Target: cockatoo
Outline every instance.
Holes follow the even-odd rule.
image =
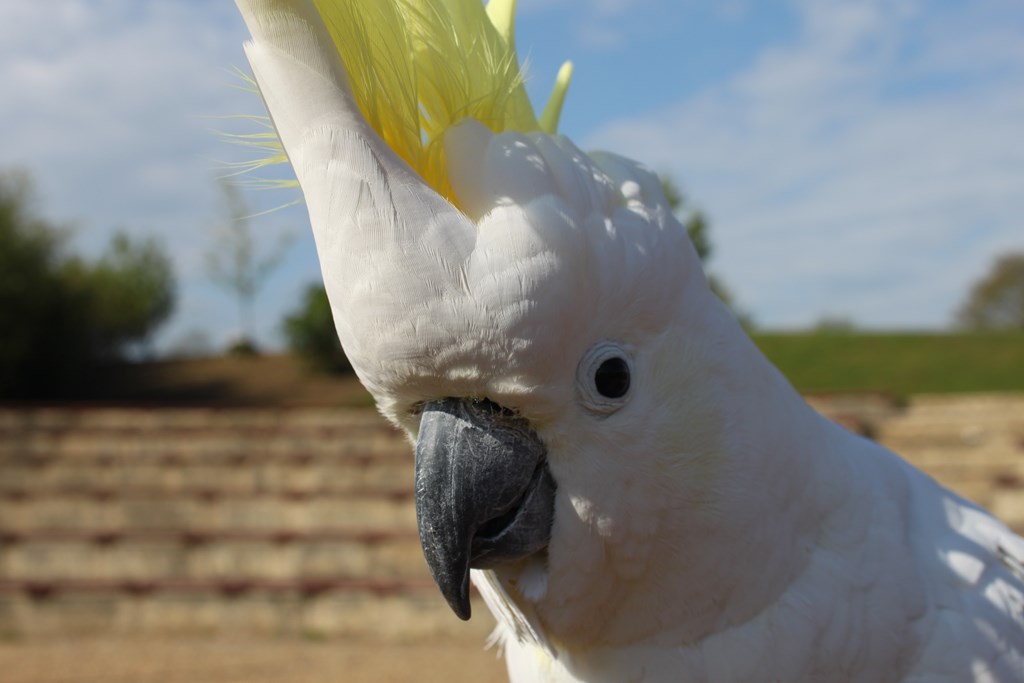
[[[555,131],[570,69],[563,69],[549,105],[538,119],[523,88],[513,37],[513,0],[356,0],[236,0],[253,38],[244,48],[281,145],[303,191],[340,339],[353,366],[385,416],[414,441],[417,518],[423,550],[434,579],[457,616],[469,619],[471,579],[493,612],[513,682],[1000,682],[1024,682],[1024,542],[988,513],[943,488],[882,447],[848,432],[815,413],[758,350],[710,290],[693,247],[666,202],[656,176],[639,164],[610,153],[584,153]]]

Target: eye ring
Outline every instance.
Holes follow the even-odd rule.
[[[592,346],[584,355],[577,368],[577,394],[582,404],[590,411],[600,415],[608,415],[617,411],[629,400],[632,383],[632,365],[631,356],[621,344],[605,341]]]

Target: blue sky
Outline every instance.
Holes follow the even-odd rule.
[[[1017,0],[796,0],[789,2],[658,0],[521,0],[517,36],[520,52],[529,62],[530,92],[541,103],[562,60],[571,59],[577,68],[560,129],[586,149],[610,149],[671,173],[711,220],[715,252],[710,268],[726,282],[743,308],[764,328],[797,328],[827,317],[845,317],[866,328],[939,329],[946,325],[966,290],[1000,251],[1024,249],[1024,5]],[[231,67],[245,66],[241,45],[247,34],[231,2],[222,0],[51,0],[0,4],[0,168],[25,167],[36,179],[40,211],[73,229],[75,249],[98,254],[114,229],[159,237],[173,255],[179,278],[179,310],[157,339],[161,348],[224,343],[240,329],[234,300],[208,280],[203,255],[214,246],[212,229],[226,215],[216,182],[218,162],[236,155],[210,131],[222,125],[212,117],[259,110],[255,98],[232,87]],[[279,321],[320,274],[304,210],[299,205],[255,219],[253,226],[270,246],[285,233],[296,236],[292,247],[257,299],[258,337],[268,345],[280,344]],[[281,203],[285,198],[266,193],[248,195],[254,211]]]

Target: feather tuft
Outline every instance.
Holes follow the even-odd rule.
[[[456,202],[447,175],[442,141],[445,131],[465,118],[474,118],[496,133],[508,131],[553,133],[570,75],[563,69],[541,124],[526,94],[514,40],[514,14],[517,0],[491,0],[486,7],[478,0],[313,0],[346,69],[353,95],[365,119],[387,144],[442,196]],[[266,153],[263,157],[234,166],[239,173],[257,170],[288,160],[271,126],[256,133],[226,137]],[[270,186],[295,185],[287,181],[270,181]],[[263,125],[268,120],[249,117]]]

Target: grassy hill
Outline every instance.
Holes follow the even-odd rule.
[[[1024,391],[1024,333],[961,334],[822,332],[823,333],[755,334],[754,341],[801,392],[849,392],[880,391],[904,396],[909,394],[990,391]]]

